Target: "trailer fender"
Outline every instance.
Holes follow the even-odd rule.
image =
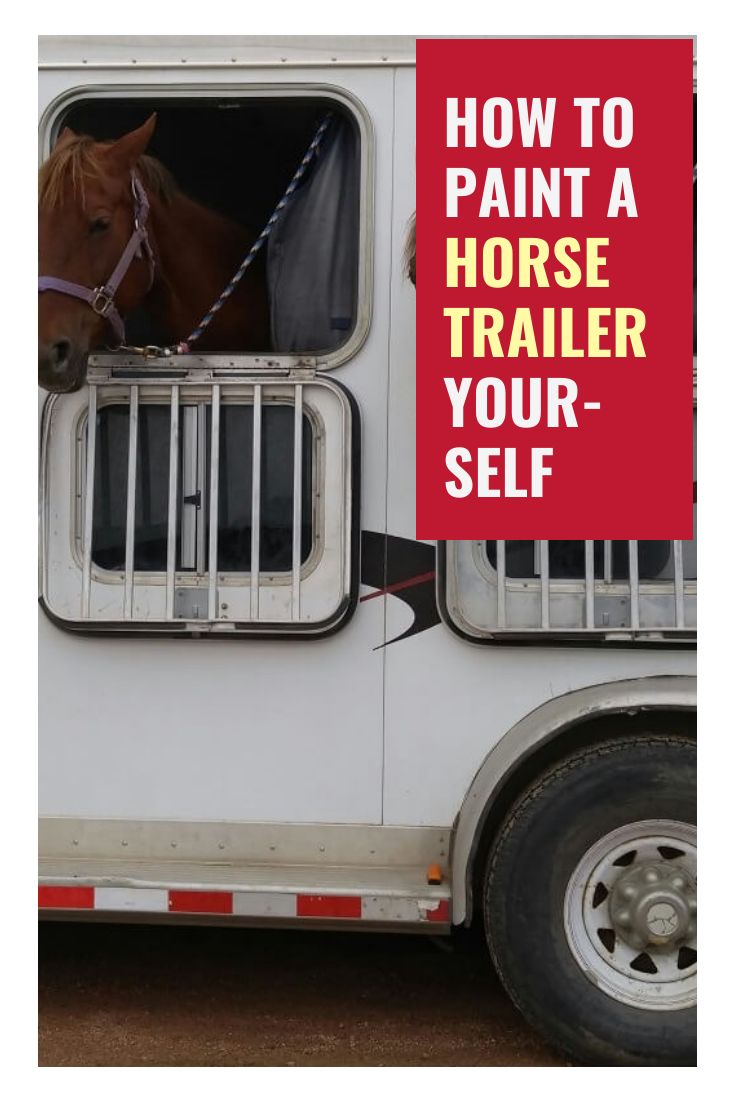
[[[696,707],[696,677],[686,675],[668,675],[632,679],[594,685],[559,696],[539,706],[511,728],[492,749],[484,760],[466,794],[456,820],[453,834],[452,871],[453,924],[465,923],[472,912],[473,867],[487,818],[494,802],[517,767],[542,746],[552,741],[571,728],[602,716],[647,711],[693,711]]]

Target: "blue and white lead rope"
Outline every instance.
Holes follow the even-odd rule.
[[[234,275],[219,297],[189,336],[177,345],[174,351],[179,354],[187,354],[190,350],[190,345],[196,342],[231,295],[276,225],[292,198],[308,166],[315,156],[333,116],[330,112],[323,120],[317,130],[312,141],[285,192],[267,223]]]

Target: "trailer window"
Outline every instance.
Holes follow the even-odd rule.
[[[217,521],[218,569],[225,572],[250,572],[252,544],[253,406],[234,404],[221,407]],[[139,408],[137,435],[134,562],[135,571],[165,571],[167,562],[170,423],[169,406],[148,403]],[[290,571],[293,541],[294,408],[270,404],[262,407],[260,497],[260,568],[268,573]],[[92,551],[93,561],[105,570],[118,571],[125,568],[129,433],[130,411],[127,405],[109,405],[98,411]],[[178,471],[191,473],[177,480],[182,487],[178,509],[176,570],[185,571],[208,570],[211,483],[209,465],[198,461],[206,452],[211,429],[211,404],[185,404],[180,411],[184,428],[179,441]],[[302,414],[301,565],[308,559],[312,549],[312,474],[313,446],[311,422]]]
[[[362,176],[363,141],[357,117],[339,100],[311,94],[271,95],[258,93],[225,95],[220,92],[195,98],[151,93],[143,97],[89,96],[75,102],[54,122],[55,133],[66,127],[99,140],[113,139],[141,125],[155,111],[158,119],[148,151],[172,176],[176,191],[249,231],[253,240],[269,220],[324,118],[330,120],[318,150],[247,278],[261,280],[267,289],[270,338],[260,347],[227,348],[228,352],[328,356],[355,339],[358,314],[366,327],[367,313],[359,303],[367,294],[362,261],[368,245],[361,241],[361,213],[368,201],[368,190]],[[171,345],[188,334],[167,332],[164,320],[145,308],[125,320],[130,345]],[[188,220],[180,226],[180,249],[187,249]],[[175,231],[175,204],[169,203],[172,227]],[[208,349],[206,335],[194,351]]]
[[[548,541],[549,577],[559,579],[585,579],[585,540],[572,541]],[[599,541],[594,541],[593,554],[594,579],[625,580],[629,575],[629,541]],[[540,541],[527,540],[523,541],[505,541],[505,573],[508,578],[534,578],[540,575]],[[638,541],[638,572],[640,580],[651,580],[665,576],[672,555],[671,541]],[[486,541],[486,553],[491,566],[497,570],[497,541]],[[687,556],[688,577],[696,577],[696,567],[693,556]]]
[[[177,371],[89,369],[87,388],[46,401],[42,432],[42,603],[57,620],[76,630],[147,631],[162,633],[318,636],[345,623],[356,603],[359,529],[358,412],[346,389],[330,379],[305,372],[303,377],[232,370],[220,374],[195,366]]]
[[[696,539],[659,541],[561,540],[450,541],[439,545],[439,599],[445,620],[463,636],[480,642],[496,640],[655,642],[692,640],[696,629]]]

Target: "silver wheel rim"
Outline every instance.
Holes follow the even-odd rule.
[[[696,828],[690,824],[666,820],[647,820],[628,824],[603,837],[584,854],[568,883],[564,904],[564,928],[570,951],[588,979],[604,993],[629,1006],[658,1011],[679,1010],[696,1005]]]

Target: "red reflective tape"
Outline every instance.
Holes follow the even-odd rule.
[[[231,892],[216,892],[171,890],[168,894],[169,911],[183,913],[206,913],[231,914],[233,910],[233,897]]]
[[[362,897],[342,896],[308,895],[297,895],[297,917],[306,917],[361,918],[362,910]]]
[[[94,887],[80,886],[39,886],[39,908],[48,909],[94,909]]]
[[[448,899],[444,899],[439,902],[437,907],[432,910],[427,910],[426,916],[428,921],[439,922],[450,922],[450,908]]]

